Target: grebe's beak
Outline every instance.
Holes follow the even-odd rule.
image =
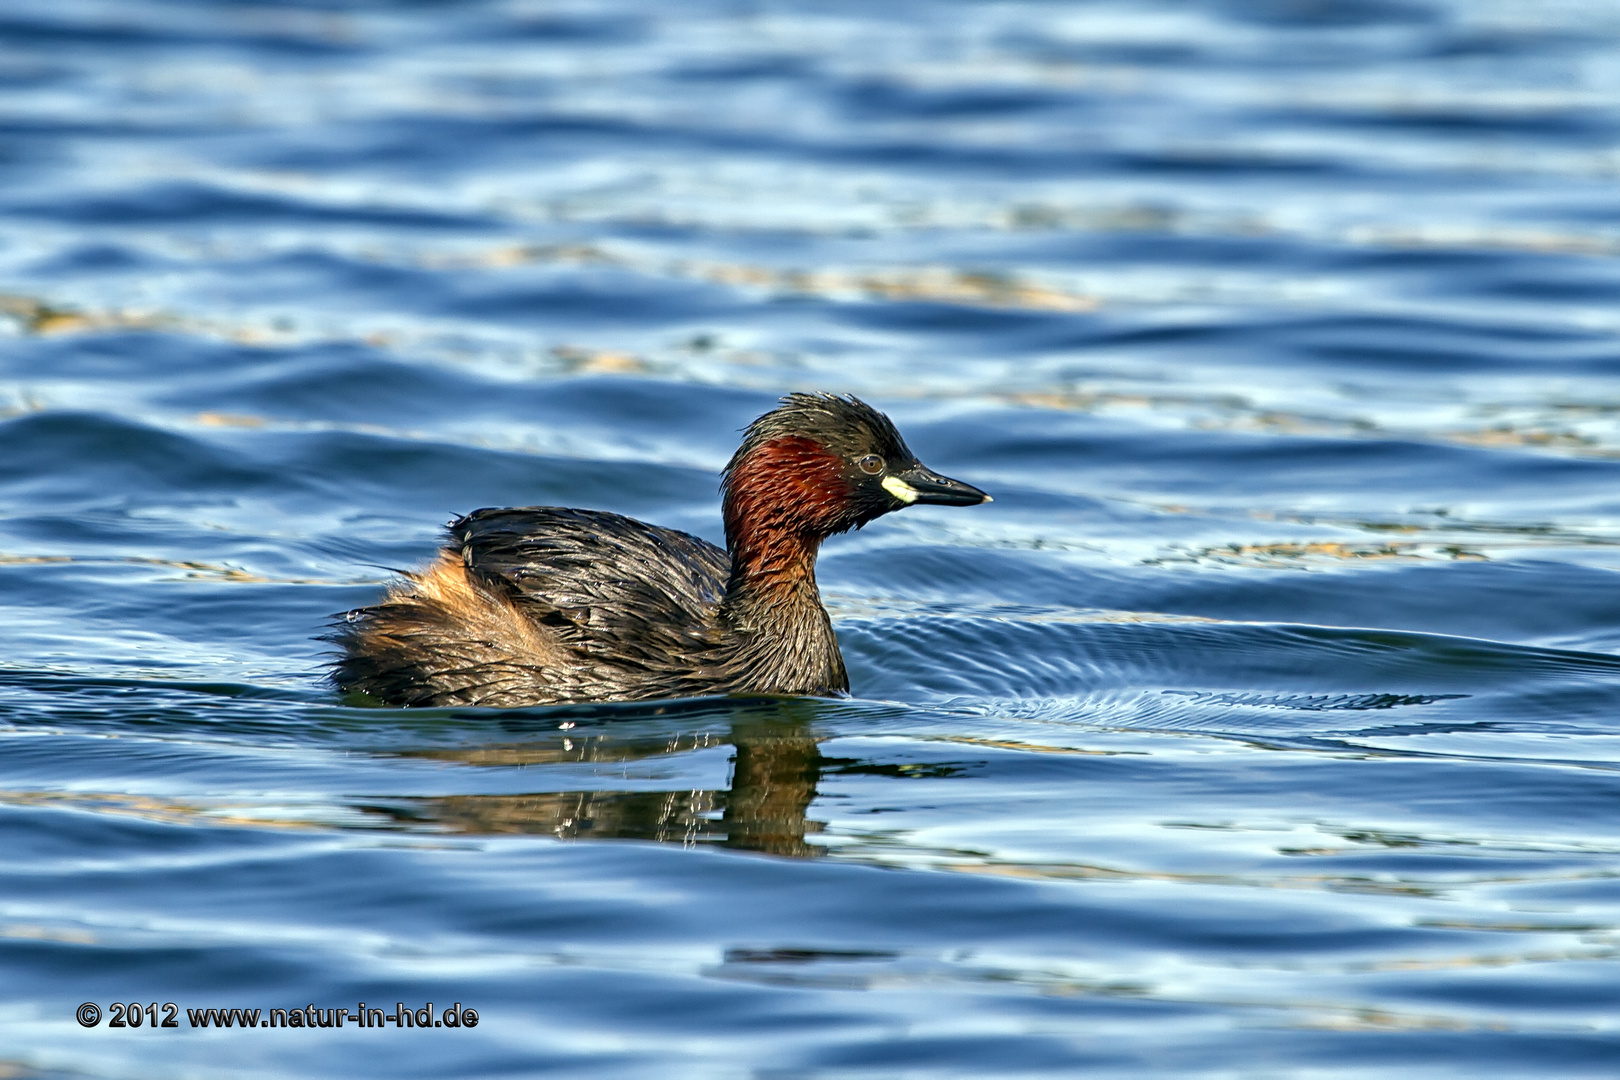
[[[988,494],[970,485],[938,474],[919,463],[897,475],[886,476],[882,482],[882,487],[902,503],[909,504],[913,503],[958,506],[969,506],[993,501]]]

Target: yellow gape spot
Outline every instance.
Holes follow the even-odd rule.
[[[881,486],[894,497],[907,504],[915,502],[920,494],[908,484],[894,476],[888,476],[883,479]]]

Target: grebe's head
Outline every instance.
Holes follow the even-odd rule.
[[[976,488],[933,472],[914,457],[889,418],[853,396],[795,393],[783,398],[779,407],[755,420],[745,431],[742,443],[726,468],[722,485],[728,542],[735,558],[742,534],[751,530],[791,531],[817,540],[864,524],[884,514],[914,504],[968,506],[990,501],[990,496]]]

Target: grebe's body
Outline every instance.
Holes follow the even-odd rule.
[[[845,666],[815,581],[814,564],[821,540],[915,502],[966,506],[989,500],[982,491],[931,472],[917,461],[886,417],[852,397],[796,394],[750,425],[722,480],[727,551],[688,534],[600,511],[543,507],[479,510],[450,524],[448,541],[434,564],[394,585],[382,603],[341,615],[330,638],[345,650],[333,673],[340,687],[392,704],[513,706],[584,701],[622,701],[719,693],[831,695],[849,690]]]
[[[809,597],[761,611],[725,606],[730,561],[723,550],[696,537],[602,511],[537,507],[479,510],[450,524],[450,541],[434,564],[395,587],[385,603],[348,614],[336,637],[349,650],[336,671],[339,684],[393,704],[514,706],[549,702],[631,700],[741,691],[822,695],[848,690],[847,675],[829,622],[811,581]]]

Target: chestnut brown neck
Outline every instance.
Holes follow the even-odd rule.
[[[839,518],[847,510],[848,492],[841,459],[811,438],[785,435],[757,447],[736,463],[726,479],[723,509],[731,567],[728,598],[740,600],[746,597],[781,603],[791,594],[807,590],[815,597],[814,563],[821,541],[839,529]]]
[[[722,624],[734,635],[735,652],[730,659],[738,684],[765,693],[822,694],[848,691],[848,678],[836,638],[816,585],[814,565],[821,540],[842,528],[841,517],[847,513],[848,493],[841,460],[811,438],[784,435],[753,448],[736,460],[725,478],[724,514],[731,565],[727,591],[719,612]]]

